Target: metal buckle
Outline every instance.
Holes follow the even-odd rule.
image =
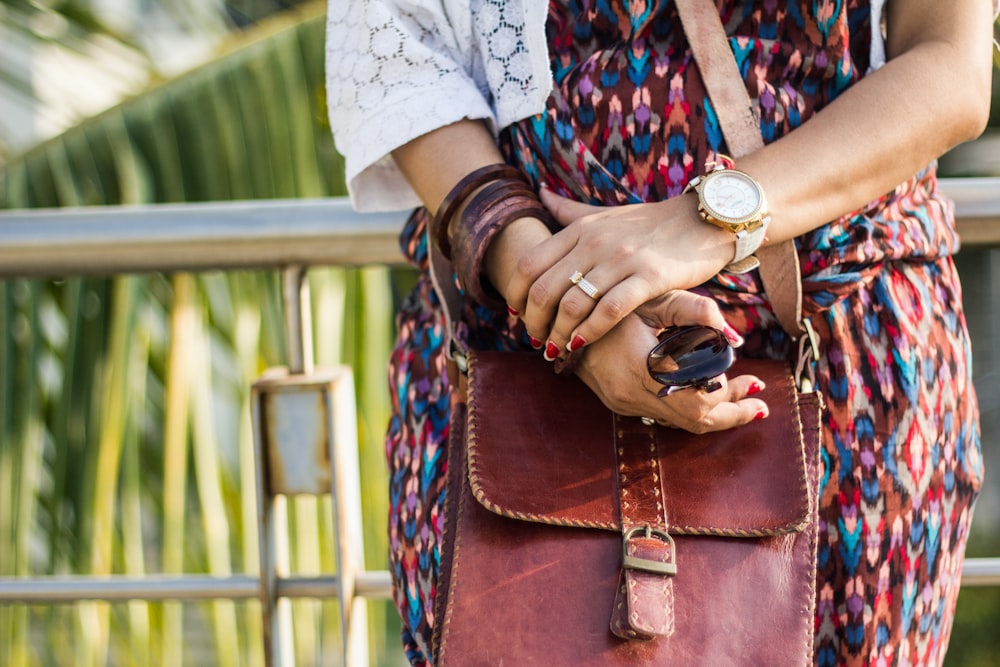
[[[623,535],[623,569],[637,570],[670,576],[676,575],[677,569],[674,559],[676,554],[675,545],[671,536],[664,530],[650,528],[649,524],[632,528]],[[629,540],[641,533],[648,538],[656,537],[669,546],[670,562],[657,561],[635,557],[628,554],[628,544]]]

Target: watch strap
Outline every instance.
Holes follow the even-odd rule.
[[[725,267],[726,271],[733,273],[746,273],[760,266],[760,261],[755,255],[763,242],[767,227],[766,218],[763,224],[754,230],[745,230],[736,234],[736,248],[733,261]]]

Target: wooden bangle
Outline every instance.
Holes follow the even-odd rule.
[[[445,197],[431,223],[431,238],[436,241],[441,251],[447,258],[451,258],[451,248],[448,232],[452,218],[459,207],[474,191],[490,181],[502,178],[525,180],[523,174],[512,166],[502,163],[497,163],[478,168],[461,179]]]
[[[461,286],[469,297],[482,304],[495,309],[502,309],[505,304],[483,273],[482,266],[488,247],[498,233],[515,220],[525,217],[535,217],[549,226],[552,218],[533,191],[519,183],[497,182],[488,186],[477,193],[464,209],[451,240],[454,254],[453,264]]]

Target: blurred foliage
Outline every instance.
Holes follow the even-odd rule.
[[[278,278],[272,271],[0,281],[0,485],[11,502],[0,503],[0,576],[63,573],[211,572],[257,572],[257,530],[248,390],[264,368],[284,363],[284,334]],[[323,69],[324,5],[313,3],[283,13],[226,42],[228,50],[204,66],[148,90],[9,161],[0,171],[0,209],[266,198],[326,197],[344,194],[342,169],[326,119]],[[259,605],[221,601],[195,604],[84,604],[48,607],[0,606],[0,665],[26,665],[262,664]],[[387,491],[381,442],[388,413],[385,365],[393,329],[392,275],[386,267],[311,270],[317,364],[347,363],[353,368],[358,402],[368,566],[384,570]],[[333,522],[329,499],[301,498],[290,503],[293,570],[301,573],[334,572],[329,532]],[[294,602],[296,650],[302,664],[328,663],[340,648],[334,603]],[[386,603],[370,604],[374,664],[384,664],[386,646],[396,650],[398,621]]]

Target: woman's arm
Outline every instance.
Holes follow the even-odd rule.
[[[392,152],[393,158],[411,186],[431,213],[436,213],[441,203],[453,187],[466,175],[481,167],[503,162],[503,158],[490,131],[483,122],[465,119],[417,138]],[[485,257],[485,268],[487,276],[493,285],[507,285],[521,254],[550,237],[551,233],[541,221],[534,218],[523,218],[515,221],[496,237]],[[461,206],[456,215],[461,216]]]
[[[759,152],[740,160],[740,168],[749,172],[764,186],[772,212],[772,224],[767,233],[771,244],[803,234],[886,193],[957,144],[977,137],[985,129],[990,107],[992,32],[992,9],[990,0],[943,3],[927,0],[887,2],[887,63],[844,93],[811,120]]]
[[[939,3],[934,0],[914,0],[889,3],[888,64],[852,87],[797,130],[738,161],[738,167],[758,179],[766,193],[772,216],[767,243],[775,243],[800,235],[865,204],[895,187],[954,145],[977,136],[985,125],[990,100],[991,0]],[[529,334],[562,347],[577,336],[592,344],[624,317],[645,302],[672,289],[689,288],[714,276],[733,255],[734,241],[722,231],[699,220],[693,195],[686,195],[663,202],[611,208],[593,207],[546,195],[542,199],[567,228],[523,257],[508,284],[499,286],[513,306],[522,312]],[[568,275],[580,270],[605,293],[597,303],[569,282]]]

